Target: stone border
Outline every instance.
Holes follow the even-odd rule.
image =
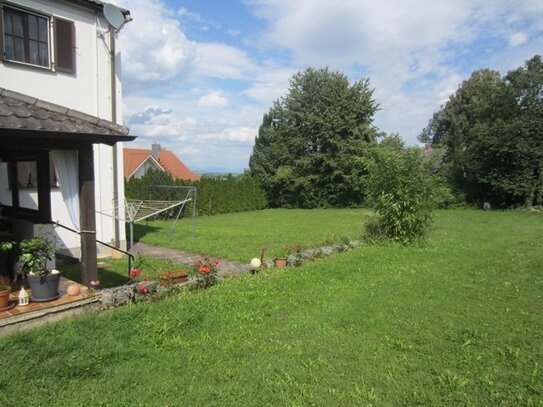
[[[290,254],[287,258],[287,266],[301,266],[306,261],[313,261],[317,259],[329,256],[333,254],[348,251],[361,245],[360,240],[353,240],[346,244],[340,244],[325,246],[318,248],[305,250],[298,253]],[[263,262],[263,266],[267,269],[274,268],[274,260],[266,257]]]
[[[186,285],[193,285],[199,277],[189,277],[188,281],[184,283],[166,287],[161,285],[154,281],[149,281],[137,282],[117,287],[105,289],[101,290],[102,308],[107,309],[122,306],[134,302],[146,300],[150,296],[158,294],[166,294],[173,290]],[[360,246],[361,242],[358,240],[354,240],[346,244],[339,244],[310,249],[289,255],[287,259],[287,266],[300,266],[305,262],[329,256],[333,254],[347,251]],[[221,280],[226,275],[236,275],[249,272],[252,270],[245,265],[238,270],[230,270],[219,277]],[[263,263],[264,268],[269,269],[275,268],[274,263],[272,259],[266,258]],[[145,286],[149,293],[144,294],[140,292],[139,286]]]

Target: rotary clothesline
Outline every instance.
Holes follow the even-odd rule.
[[[150,185],[151,188],[156,188],[160,190],[186,191],[185,199],[181,200],[153,200],[131,199],[124,199],[124,211],[120,210],[119,204],[118,200],[113,200],[113,207],[108,210],[98,211],[96,212],[107,216],[121,220],[129,224],[129,232],[130,236],[128,252],[131,252],[134,245],[133,238],[134,233],[133,228],[134,223],[144,220],[177,207],[179,208],[170,229],[169,236],[169,240],[172,240],[175,226],[181,215],[187,202],[192,201],[192,237],[195,238],[196,228],[196,214],[197,188],[193,186]],[[132,258],[129,256],[129,267],[131,270],[132,264]]]
[[[192,200],[190,197],[180,201],[141,200],[126,199],[124,204],[125,212],[124,217],[119,216],[119,204],[117,200],[114,200],[113,207],[108,210],[96,211],[96,212],[106,216],[121,220],[130,223],[135,223],[157,215],[163,212],[184,204]]]
[[[145,200],[125,199],[125,219],[121,219],[130,222],[138,222],[157,215],[161,213],[174,208],[180,205],[183,205],[191,200],[191,197],[180,201]],[[115,213],[118,213],[118,204],[115,208]]]
[[[108,211],[96,211],[97,213],[123,221],[129,224],[130,229],[129,230],[130,236],[128,252],[131,252],[134,245],[133,236],[134,235],[133,228],[134,223],[138,222],[157,215],[168,210],[181,206],[178,212],[171,230],[170,233],[170,240],[171,240],[173,229],[186,203],[193,200],[187,196],[185,199],[181,201],[142,200],[128,199],[124,199],[124,206],[125,210],[124,217],[120,217],[119,204],[118,200],[113,200],[113,207]],[[116,215],[111,215],[112,212]],[[131,262],[130,257],[128,262]],[[131,269],[131,263],[129,267]]]

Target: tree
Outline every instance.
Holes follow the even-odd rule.
[[[249,164],[251,173],[258,178],[267,194],[271,205],[277,207],[315,207],[360,205],[363,201],[362,179],[367,174],[361,159],[366,152],[368,145],[375,143],[377,133],[372,124],[373,117],[378,108],[366,78],[351,84],[344,74],[326,69],[309,68],[292,76],[287,95],[276,101],[263,118]]]
[[[419,140],[445,147],[446,151],[443,168],[455,189],[464,195],[469,202],[490,202],[495,206],[507,206],[523,204],[541,204],[543,191],[543,117],[542,113],[543,95],[543,64],[539,55],[526,62],[525,66],[510,72],[503,79],[498,72],[486,69],[474,72],[469,79],[463,82],[441,110],[434,114],[427,128],[423,130]]]

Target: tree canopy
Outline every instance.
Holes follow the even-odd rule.
[[[362,178],[367,174],[361,158],[366,153],[368,145],[375,143],[377,133],[372,125],[373,117],[378,108],[368,79],[363,79],[351,84],[344,74],[326,69],[309,68],[292,76],[288,93],[274,104],[264,116],[249,163],[251,173],[259,179],[268,196],[271,205],[277,207],[316,207],[360,205],[363,201]]]
[[[502,77],[498,72],[486,69],[474,72],[449,99],[447,103],[435,114],[419,139],[446,148],[444,168],[457,191],[465,195],[469,202],[490,202],[495,206],[507,206],[523,204],[543,204],[543,64],[541,56],[536,55],[519,68]]]

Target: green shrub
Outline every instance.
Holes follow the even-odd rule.
[[[405,244],[414,242],[424,237],[431,222],[431,214],[435,206],[434,185],[434,178],[427,172],[420,150],[413,148],[408,149],[385,147],[381,146],[374,149],[372,160],[368,160],[367,165],[370,175],[367,181],[367,188],[371,201],[379,215],[377,220],[369,222],[366,227],[366,232],[370,238],[385,238]]]
[[[142,178],[138,179],[133,178],[125,183],[125,196],[130,199],[155,200],[181,200],[185,198],[188,190],[175,188],[157,188],[156,185],[175,186],[193,186],[197,187],[196,208],[198,215],[209,215],[265,209],[268,205],[266,197],[257,180],[246,174],[236,176],[230,175],[223,177],[216,177],[204,176],[198,181],[173,180],[169,174],[159,171],[148,171]],[[194,200],[187,204],[185,209],[186,213],[192,213]],[[177,208],[164,215],[168,217],[174,216],[177,212]]]

